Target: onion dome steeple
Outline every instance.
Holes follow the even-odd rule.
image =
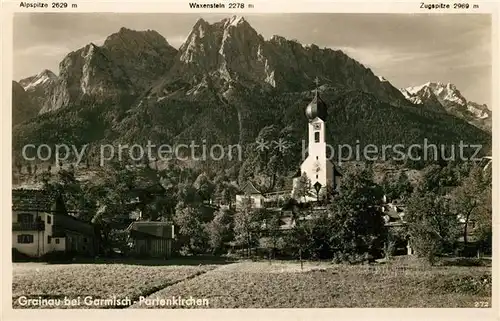
[[[319,93],[318,86],[319,88],[319,80],[317,76],[315,80],[316,85],[315,94],[313,99],[306,108],[306,109],[305,113],[309,121],[311,121],[317,117],[324,121],[326,121],[327,115],[327,106],[325,102],[320,98]]]

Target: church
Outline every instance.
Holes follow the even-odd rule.
[[[339,190],[341,174],[329,158],[332,156],[327,154],[326,130],[328,110],[327,104],[322,100],[319,94],[319,82],[316,78],[316,87],[312,101],[308,105],[305,110],[305,114],[308,120],[308,139],[307,156],[300,166],[300,176],[294,178],[292,196],[295,195],[295,191],[302,176],[307,176],[311,188],[310,195],[306,197],[306,201],[313,201],[317,200],[318,195],[324,194],[328,188]]]
[[[316,87],[311,102],[305,107],[305,115],[308,120],[308,140],[306,157],[302,162],[300,166],[300,170],[293,179],[293,183],[290,190],[264,194],[257,190],[251,182],[247,182],[241,190],[240,194],[236,196],[236,207],[241,206],[244,198],[250,198],[255,207],[266,207],[266,203],[276,203],[277,199],[293,198],[297,198],[296,191],[306,176],[310,191],[298,201],[303,202],[315,202],[329,189],[338,190],[340,185],[341,173],[331,161],[327,152],[326,128],[327,124],[328,106],[321,98],[319,92],[319,81],[316,77]]]

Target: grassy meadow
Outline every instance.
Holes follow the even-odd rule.
[[[368,307],[486,307],[491,305],[491,266],[459,266],[451,264],[443,264],[431,267],[413,259],[400,259],[383,264],[363,265],[342,265],[318,262],[304,262],[302,268],[300,262],[280,261],[243,261],[224,264],[154,265],[150,266],[124,263],[88,264],[61,264],[21,263],[13,265],[13,307],[25,308],[18,303],[19,296],[65,297],[91,296],[95,298],[128,297],[134,299],[131,308],[179,308],[188,306],[180,306],[149,304],[139,304],[138,298],[142,296],[152,300],[176,297],[203,299],[209,299],[209,308],[323,308]]]

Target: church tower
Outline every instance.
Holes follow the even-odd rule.
[[[336,170],[334,164],[327,158],[331,155],[327,155],[326,127],[327,115],[327,105],[320,97],[318,88],[319,84],[318,78],[316,78],[316,87],[313,98],[306,108],[305,113],[308,120],[308,134],[307,157],[301,165],[301,174],[306,174],[310,181],[312,189],[311,194],[315,201],[317,191],[320,193],[324,192],[327,186],[337,189],[340,182],[340,173]]]

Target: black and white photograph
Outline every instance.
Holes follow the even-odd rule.
[[[12,24],[12,148],[11,157],[12,309],[188,309],[409,308],[492,308],[492,270],[493,90],[493,23],[491,14],[317,13],[214,13],[126,13],[16,12]]]

